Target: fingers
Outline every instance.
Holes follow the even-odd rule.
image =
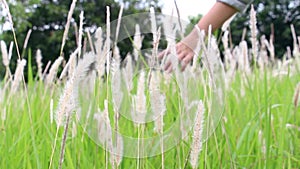
[[[184,71],[185,69],[193,58],[194,54],[194,51],[183,43],[179,43],[176,45],[176,49],[178,56],[178,60],[180,61],[181,65],[181,71]]]
[[[167,73],[171,73],[173,71],[173,67],[171,63],[168,68],[165,70]]]
[[[184,58],[181,62],[181,71],[184,71],[185,69],[191,61],[193,59],[193,55],[190,54],[185,57]]]
[[[185,69],[193,58],[194,54],[194,51],[183,43],[179,42],[180,43],[176,44],[176,49],[177,57],[181,65],[181,71],[184,71]],[[173,69],[172,62],[169,60],[168,60],[165,65],[164,68],[165,71],[169,73],[171,73]],[[162,51],[164,52],[159,53],[158,58],[161,59],[165,57],[165,56],[170,54],[171,53],[169,49],[167,50]]]
[[[170,54],[170,50],[169,49],[165,49],[167,50],[164,50],[158,54],[158,59],[160,59],[160,60],[164,58],[166,55]]]
[[[172,68],[172,64],[171,61],[167,61],[167,62],[164,67],[165,72],[166,71],[170,69],[171,66]]]

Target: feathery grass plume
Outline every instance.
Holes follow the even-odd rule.
[[[64,59],[63,58],[61,55],[59,58],[57,58],[51,67],[49,71],[48,76],[47,74],[45,81],[46,79],[46,83],[47,85],[51,85],[53,84],[57,74],[59,67]]]
[[[17,90],[18,89],[23,77],[24,68],[26,65],[26,60],[24,59],[20,60],[18,60],[17,66],[15,72],[11,87],[11,93],[14,94]]]
[[[168,45],[174,45],[176,44],[175,40],[176,34],[176,27],[173,27],[173,19],[176,19],[172,16],[170,17],[166,17],[168,18],[164,21],[166,22],[161,23],[163,24],[164,35],[167,37],[165,37],[168,43]]]
[[[89,29],[86,31],[87,35],[87,36],[91,50],[93,53],[96,53],[93,45],[92,38],[90,33],[90,29]]]
[[[267,47],[265,41],[267,41],[265,35],[263,35],[262,37],[261,35],[260,41],[261,47],[260,45],[259,57],[263,64],[263,67],[267,66],[269,61],[267,50]]]
[[[152,55],[150,59],[150,67],[153,67],[158,66],[158,58],[157,60],[158,52],[158,47],[161,34],[161,28],[159,27],[157,31],[155,37],[156,35],[155,39],[156,37],[156,41],[153,41],[153,44]]]
[[[299,131],[300,133],[300,127],[293,124],[291,124],[287,123],[286,126],[287,129],[295,129]]]
[[[125,4],[121,3],[120,9],[118,17],[117,27],[116,27],[115,42],[114,41],[116,47],[116,44],[118,41],[119,32],[121,24],[122,17],[124,6],[124,5]]]
[[[221,29],[223,32],[227,31],[233,19],[235,18],[236,14],[235,14],[232,16],[224,22],[221,28]]]
[[[150,7],[150,16],[151,26],[151,30],[153,38],[153,44],[152,55],[150,59],[150,67],[154,67],[156,60],[157,55],[158,47],[160,36],[160,27],[157,31],[157,26],[156,21],[154,8],[152,7]]]
[[[172,69],[176,70],[178,63],[178,61],[176,49],[176,43],[175,39],[176,35],[176,31],[181,28],[175,27],[173,25],[173,18],[175,21],[175,19],[172,15],[171,17],[167,17],[167,18],[166,22],[163,22],[164,33],[166,37],[167,43],[167,47],[166,51],[170,51],[170,55],[166,52],[161,63],[161,67],[163,67],[165,63],[171,63],[172,67]],[[168,73],[164,72],[164,77],[168,80],[164,82],[169,83],[171,79],[171,77]],[[178,24],[175,25],[178,26]]]
[[[61,94],[60,99],[57,110],[56,109],[55,116],[57,126],[61,126],[64,123],[66,116],[70,114],[70,112],[74,111],[76,107],[78,94],[78,89],[79,83],[85,79],[89,73],[92,66],[95,62],[95,56],[88,53],[84,55],[83,59],[79,60],[78,64],[71,76],[69,80],[67,81],[63,91],[64,91],[62,95]]]
[[[36,52],[36,61],[38,70],[37,74],[38,72],[38,76],[40,80],[43,80],[42,69],[43,64],[42,61],[42,56],[41,51],[39,48]]]
[[[74,92],[74,84],[75,76],[73,76],[67,81],[62,94],[60,97],[57,109],[55,112],[55,120],[58,127],[57,128],[63,125],[64,125],[65,122],[67,118],[75,109],[75,100],[73,92]]]
[[[292,23],[291,26],[290,24],[293,40],[293,56],[298,56],[300,54],[298,42],[297,44],[297,38],[294,26]]]
[[[143,71],[141,71],[139,75],[139,77],[137,85],[137,91],[136,95],[133,96],[133,101],[134,109],[131,113],[133,121],[137,124],[141,124],[145,123],[145,119],[147,111],[146,104],[145,87],[145,72]]]
[[[121,81],[121,72],[120,64],[121,62],[121,58],[118,46],[115,43],[113,50],[113,59],[111,69],[112,87],[111,85],[112,90],[112,94],[114,107],[115,126],[114,130],[116,135],[115,134],[115,139],[116,143],[113,147],[112,152],[110,157],[110,161],[112,165],[118,167],[120,164],[122,160],[123,148],[123,141],[122,137],[118,134],[119,126],[119,110],[122,102],[123,96]],[[118,36],[118,33],[116,33],[116,36]],[[122,14],[119,14],[119,18],[120,16]],[[120,21],[120,17],[118,21]]]
[[[97,75],[95,68],[96,63],[95,62],[97,61],[90,63],[90,66],[85,75],[86,76],[81,78],[83,79],[80,81],[78,88],[79,86],[81,90],[84,89],[86,89],[85,90],[84,94],[88,94],[90,95],[96,91],[94,91],[96,83]],[[85,54],[84,53],[84,57],[90,57],[90,59],[91,61],[95,59],[95,56],[93,52],[89,52]]]
[[[74,29],[76,42],[77,46],[78,44],[78,40],[79,38],[78,35],[79,37],[78,32],[78,27],[75,21],[74,23],[73,21],[72,25]]]
[[[212,28],[210,24],[207,39],[207,47],[205,44],[204,39],[200,39],[204,55],[203,59],[203,63],[206,65],[207,69],[207,70],[211,75],[220,73],[220,70],[224,70],[223,65],[220,59],[220,52],[218,47],[216,38],[212,36],[211,32]],[[211,83],[215,82],[215,77],[213,76],[211,76]],[[218,80],[217,78],[216,80]]]
[[[101,57],[101,53],[104,51],[102,51],[103,45],[103,38],[102,36],[103,32],[101,27],[99,27],[96,29],[95,36],[96,39],[95,44],[95,48],[96,48],[95,50],[97,55],[97,59],[99,59]]]
[[[106,100],[104,100],[104,110],[101,112],[99,109],[97,113],[95,113],[93,118],[95,119],[97,123],[98,139],[101,144],[105,146],[106,150],[107,148],[109,152],[112,152],[113,148],[112,135],[112,128],[110,123],[108,105],[108,101]]]
[[[111,87],[112,89],[112,93],[114,108],[117,114],[118,114],[119,110],[120,107],[122,102],[123,96],[121,80],[121,71],[120,67],[121,57],[119,51],[119,49],[116,45],[113,50],[114,50],[113,55],[114,56],[112,61],[111,70],[111,77],[112,83]]]
[[[8,53],[8,59],[11,60],[12,54],[14,44],[11,40]]]
[[[250,67],[248,54],[248,50],[247,43],[246,41],[244,41],[240,42],[241,57],[240,55],[239,57],[239,66],[240,70],[244,71],[246,73],[250,73],[251,70]]]
[[[274,63],[275,59],[275,50],[274,43],[274,39],[273,35],[270,35],[269,44],[269,49],[268,47],[270,54],[271,59]]]
[[[158,73],[160,72],[156,71],[155,71],[150,74],[150,82],[149,86],[150,98],[152,112],[154,117],[153,116],[154,122],[154,132],[159,134],[160,136],[161,156],[161,161],[162,167],[160,168],[164,169],[165,168],[164,165],[164,148],[163,133],[164,119],[164,115],[166,111],[166,104],[165,102],[166,98],[160,91],[160,78]]]
[[[80,49],[78,48],[70,55],[69,60],[62,71],[60,76],[59,79],[62,79],[67,76],[67,73],[70,77],[72,75],[76,67],[77,59],[77,54],[79,53]]]
[[[42,75],[44,79],[45,79],[47,72],[50,67],[51,63],[51,61],[48,61],[46,65]]]
[[[201,99],[198,104],[197,112],[196,117],[194,124],[193,133],[193,139],[191,147],[190,156],[190,163],[193,169],[197,168],[198,164],[198,159],[200,151],[201,153],[202,147],[202,139],[204,120],[205,117],[204,116],[205,108],[203,103]]]
[[[133,41],[133,54],[135,62],[138,63],[139,53],[140,50],[142,46],[143,37],[141,35],[140,28],[138,24],[136,24],[135,27],[135,33]]]
[[[172,70],[170,71],[174,71],[177,74],[179,70],[178,69],[179,61],[177,55],[176,48],[175,44],[174,46],[172,45],[170,45],[169,51],[170,49],[170,54],[167,55],[167,58],[165,63],[169,63],[170,62],[172,66]]]
[[[79,25],[78,40],[78,50],[79,48],[78,54],[78,58],[82,57],[81,56],[82,41],[83,33],[83,27],[84,13],[82,10],[79,16],[80,20]]]
[[[91,66],[95,63],[95,58],[93,54],[92,56],[88,57],[83,57],[83,59],[79,60],[78,64],[70,79],[67,81],[63,91],[63,93],[60,98],[58,107],[55,113],[55,118],[57,126],[57,130],[56,134],[54,147],[52,153],[50,163],[52,163],[53,156],[56,144],[58,129],[61,125],[64,125],[64,130],[61,149],[60,159],[59,164],[59,168],[61,168],[63,162],[65,150],[65,146],[68,129],[70,120],[73,113],[74,112],[76,112],[76,105],[78,101],[78,86],[80,82],[81,81],[85,78],[90,70]]]
[[[267,48],[270,54],[271,61],[274,62],[275,60],[275,50],[273,42],[273,38],[271,34],[270,39],[269,41],[265,39],[263,42],[264,44]]]
[[[28,42],[31,34],[32,32],[32,31],[30,28],[29,31],[28,31],[24,42],[23,49],[23,53],[27,47]]]
[[[195,75],[194,73],[197,69],[198,66],[197,65],[200,51],[201,47],[201,42],[204,41],[205,36],[205,32],[204,30],[200,30],[199,26],[197,25],[195,25],[194,28],[196,29],[197,33],[197,39],[198,37],[197,41],[198,41],[196,46],[194,50],[195,52],[194,56],[193,57],[192,70],[193,68],[192,74]]]
[[[286,56],[286,60],[287,58],[288,60],[292,58],[292,54],[290,46],[287,46]]]
[[[105,72],[106,55],[106,52],[105,54],[107,46],[105,43],[103,48],[103,41],[102,32],[103,34],[101,27],[100,27],[98,28],[97,28],[95,36],[96,38],[95,46],[96,50],[97,63],[96,67],[99,79],[100,78],[105,74]]]
[[[300,91],[300,82],[299,82],[296,87],[294,93],[293,99],[293,103],[295,108],[299,106]]]
[[[9,59],[7,49],[6,43],[2,40],[1,41],[1,45],[2,59],[3,64],[5,67],[9,66],[10,61],[10,57]]]
[[[21,60],[21,57],[18,45],[15,31],[14,26],[14,25],[11,13],[9,7],[9,6],[6,1],[7,0],[2,0],[3,6],[4,6],[4,10],[8,11],[7,12],[8,18],[11,28],[13,34],[13,38],[16,46],[17,56],[18,54],[18,59]]]
[[[161,156],[162,160],[162,167],[160,168],[164,169],[164,150],[163,133],[163,123],[164,119],[163,117],[165,113],[166,109],[165,101],[165,97],[160,91],[160,81],[159,72],[157,71],[150,71],[150,80],[149,89],[151,106],[153,119],[155,119],[154,122],[154,132],[159,134],[160,136]]]
[[[87,40],[88,42],[87,37],[84,37],[83,39],[82,52],[82,53],[86,53],[87,51]]]
[[[163,128],[163,117],[166,110],[165,100],[165,96],[160,92],[160,81],[159,72],[157,71],[151,71],[150,78],[149,86],[150,100],[153,118],[151,119],[155,119],[154,124],[155,126],[154,131],[157,133],[162,134]]]
[[[234,61],[233,56],[229,47],[228,40],[229,42],[229,31],[225,30],[223,35],[222,37],[222,41],[224,48],[224,57],[226,70],[228,70],[233,69],[231,68],[235,65]]]
[[[236,46],[231,53],[231,55],[230,59],[228,59],[229,66],[228,67],[226,70],[225,74],[226,76],[225,80],[226,86],[227,90],[228,89],[230,82],[234,79],[236,70],[240,55],[240,50],[239,46]],[[225,61],[226,63],[226,59],[225,57]]]
[[[110,30],[111,32],[110,27],[110,10],[109,6],[106,6],[106,16],[107,14],[106,21],[106,28],[107,28],[106,32],[107,30],[106,35],[106,48],[105,52],[106,56],[106,61],[107,65],[106,66],[106,70],[107,76],[109,76],[110,66],[110,41],[111,43],[110,38]]]
[[[93,118],[97,121],[98,139],[102,145],[103,145],[107,146],[112,144],[112,130],[109,117],[108,106],[108,102],[106,99],[104,102],[104,110],[102,111],[98,110],[98,112],[94,114],[94,116]],[[110,150],[112,150],[112,147],[105,147],[108,148]]]
[[[72,17],[76,4],[77,0],[72,0],[72,4],[71,5],[68,13],[67,20],[64,31],[63,35],[61,48],[60,51],[60,56],[62,56],[64,47],[65,45],[66,40],[68,35],[70,24]]]
[[[5,79],[6,79],[11,77],[11,72],[9,66],[10,61],[11,57],[12,44],[14,43],[11,43],[10,48],[10,50],[8,54],[7,49],[6,43],[2,40],[1,39],[1,44],[2,60],[3,64],[5,67],[6,71],[5,75]]]
[[[140,155],[144,153],[140,148],[143,147],[144,142],[142,138],[143,138],[145,125],[144,125],[146,120],[147,106],[145,91],[145,80],[146,76],[144,71],[142,70],[139,75],[138,81],[137,84],[137,91],[136,95],[134,95],[132,99],[133,101],[133,106],[134,110],[131,111],[132,119],[134,123],[135,127],[139,128],[138,129],[138,137],[137,142],[138,140],[137,147],[137,163],[136,165],[138,169],[140,166]]]
[[[150,7],[150,13],[151,27],[151,31],[153,35],[153,40],[154,44],[156,42],[158,38],[157,33],[157,28],[155,16],[155,11],[153,7]]]
[[[132,54],[131,56],[129,52],[125,58],[126,65],[122,70],[123,75],[122,73],[122,75],[125,79],[125,83],[127,88],[128,93],[130,93],[133,87],[133,67]]]
[[[258,55],[258,47],[257,34],[258,34],[257,30],[257,26],[256,11],[255,12],[254,7],[255,6],[251,5],[250,18],[250,24],[249,24],[251,32],[251,36],[252,52],[252,57],[256,63],[257,59]]]

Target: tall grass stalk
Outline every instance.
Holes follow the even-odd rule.
[[[107,78],[106,83],[106,90],[109,91],[109,80],[108,80],[110,77],[110,53],[110,42],[111,44],[110,38],[110,34],[111,30],[110,25],[110,10],[109,6],[106,6],[106,38],[105,42],[106,48],[104,48],[104,50],[106,57],[106,74]],[[106,150],[105,155],[106,159],[105,164],[106,168],[108,168],[108,153]],[[107,92],[106,99],[109,100],[109,92]]]
[[[30,38],[32,31],[32,29],[29,29],[25,38],[23,46],[22,55],[22,59],[24,57],[26,49],[27,49],[28,42]]]
[[[202,141],[203,137],[202,136],[204,121],[204,114],[205,110],[202,102],[201,100],[198,104],[197,114],[196,116],[195,123],[193,131],[193,140],[191,145],[190,158],[190,163],[193,169],[197,168],[198,164],[198,159],[200,151],[201,153],[202,147]]]
[[[77,0],[72,0],[72,2],[68,13],[67,20],[64,31],[62,39],[62,42],[60,52],[60,56],[63,56],[63,50],[65,45],[69,30],[70,24],[72,17],[76,4]]]
[[[251,36],[252,52],[252,58],[255,62],[256,64],[258,57],[258,50],[257,33],[257,27],[256,12],[253,5],[251,5],[250,16],[250,24],[249,24],[251,32]]]
[[[79,16],[80,19],[79,24],[78,40],[78,46],[77,48],[79,49],[78,54],[78,58],[82,57],[81,56],[82,43],[83,31],[84,14],[84,11],[81,11],[80,15]]]
[[[9,56],[12,56],[8,54],[10,53],[8,53],[6,44],[2,39],[0,43],[1,43],[2,60],[4,67],[5,65],[6,70],[5,77],[4,76],[4,81],[6,81],[6,80],[11,78],[11,74],[9,66],[11,57]]]
[[[36,52],[36,56],[37,70],[38,68],[37,73],[40,81],[44,80],[43,79],[42,70],[43,72],[42,65],[43,67],[42,58],[41,50],[39,48]]]
[[[167,151],[169,140],[165,140],[163,129],[168,130],[177,118],[176,113],[186,113],[190,105],[186,105],[191,100],[184,97],[190,93],[179,96],[179,92],[175,86],[179,84],[188,89],[191,81],[196,80],[198,85],[192,85],[193,89],[185,91],[195,93],[199,91],[199,96],[203,96],[206,107],[208,107],[206,121],[207,130],[202,132],[203,137],[209,136],[215,111],[209,109],[215,106],[209,99],[215,94],[211,80],[218,81],[218,76],[210,79],[210,73],[214,74],[223,67],[215,67],[219,53],[215,40],[210,33],[207,41],[201,39],[202,55],[201,61],[209,68],[204,69],[202,64],[197,64],[195,72],[188,66],[186,72],[180,73],[174,65],[176,84],[166,78],[161,82],[152,82],[162,72],[151,70],[147,76],[140,73],[136,79],[132,80],[134,68],[141,68],[132,59],[131,53],[127,55],[125,68],[119,65],[114,66],[115,62],[121,64],[119,60],[119,49],[115,43],[111,51],[111,42],[107,43],[109,35],[104,43],[100,27],[97,31],[96,53],[87,53],[82,50],[83,60],[79,60],[78,64],[70,59],[64,69],[66,79],[56,79],[56,73],[50,83],[52,91],[47,93],[48,86],[47,82],[39,81],[37,85],[26,84],[23,76],[18,86],[23,83],[14,94],[10,94],[8,86],[12,85],[14,78],[0,84],[0,100],[2,124],[0,130],[0,168],[104,168],[158,168],[185,168],[191,160],[193,153],[196,160],[196,168],[297,168],[300,164],[299,155],[299,118],[299,77],[297,68],[299,64],[296,50],[289,48],[285,59],[279,60],[275,58],[274,37],[267,39],[260,37],[260,45],[257,51],[258,62],[264,69],[258,69],[250,65],[248,74],[247,54],[250,49],[243,40],[238,46],[231,47],[227,44],[229,63],[229,69],[225,69],[228,86],[225,91],[225,106],[223,119],[211,137],[184,141],[173,149]],[[102,86],[100,93],[102,99],[96,109],[102,106],[104,100],[104,111],[98,113],[93,107],[89,108],[83,128],[77,127],[77,123],[71,119],[77,109],[76,105],[59,109],[64,106],[58,102],[57,112],[63,112],[59,126],[51,125],[53,108],[57,103],[57,99],[51,100],[61,94],[59,102],[63,101],[67,104],[77,104],[77,100],[79,84],[85,84],[96,61],[100,81],[106,80],[106,86]],[[111,89],[118,83],[112,83],[121,76],[121,70],[125,76],[126,86],[130,99],[134,98],[132,121],[138,122],[137,127],[131,122],[127,125],[126,120],[116,112]],[[127,142],[114,132],[119,130],[121,134],[137,136],[138,159],[126,158]],[[155,145],[162,154],[158,156],[141,159],[150,152],[143,152],[144,144],[142,139],[151,136],[159,136],[160,140]],[[142,112],[150,112],[147,106],[137,103],[148,93],[147,84],[150,89],[145,102],[151,105],[152,113],[162,114],[153,123],[145,124],[144,114],[138,114],[137,108]],[[98,131],[96,140],[86,137],[92,128],[88,128],[90,119],[95,120]],[[176,60],[175,41],[168,39],[168,47],[174,55],[172,59]],[[43,79],[50,66],[50,61],[46,66],[42,75]],[[206,143],[195,146],[196,141],[207,139]],[[137,59],[141,58],[148,64],[141,54],[137,47]],[[76,135],[68,145],[71,125],[72,127],[72,137]],[[105,145],[108,151],[102,150],[97,144]],[[144,76],[143,90],[140,81],[140,76]],[[141,46],[143,37],[139,34],[140,41],[136,46]],[[229,41],[228,37],[224,37],[225,44]],[[66,96],[67,91],[73,91],[70,95]],[[292,34],[294,39],[298,38],[296,34]],[[78,55],[79,48],[73,52]],[[100,133],[100,129],[104,129],[105,133]],[[9,59],[13,52],[8,52]],[[73,78],[73,86],[69,83]],[[173,34],[175,29],[168,32]],[[110,123],[115,125],[113,130]],[[56,144],[61,146],[59,151]],[[162,113],[165,107],[166,114]],[[205,152],[201,153],[201,147]],[[148,77],[149,83],[145,82]],[[193,147],[197,148],[190,152]],[[113,109],[115,114],[111,115]],[[29,62],[28,67],[32,68]]]

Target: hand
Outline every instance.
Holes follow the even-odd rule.
[[[193,58],[195,54],[194,50],[192,49],[187,45],[183,42],[180,42],[176,44],[176,52],[178,59],[179,63],[181,66],[181,71],[184,71],[187,66],[191,61]],[[171,60],[167,60],[165,66],[164,65],[164,70],[169,73],[172,72],[173,68],[173,66]],[[159,53],[158,58],[161,59],[170,54],[171,53],[170,50],[164,50],[163,52]]]
[[[200,30],[196,25],[195,28],[191,31],[189,35],[188,35],[184,38],[178,43],[176,45],[176,52],[178,59],[179,62],[181,66],[181,71],[184,71],[185,69],[193,58],[195,54],[197,54],[199,47],[200,38],[205,36],[205,34],[203,31],[201,37],[201,32]],[[166,64],[164,68],[165,71],[170,72],[172,71],[172,65],[170,59]],[[165,50],[158,55],[158,58],[162,59],[165,56],[171,53],[170,50]]]
[[[187,66],[191,61],[193,58],[195,54],[194,50],[192,49],[183,42],[179,42],[176,46],[176,51],[178,58],[179,61],[181,65],[181,71],[184,71]]]

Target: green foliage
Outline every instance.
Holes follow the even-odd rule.
[[[265,34],[268,40],[272,34],[274,38],[274,44],[276,51],[276,57],[282,57],[286,51],[286,47],[290,46],[289,47],[293,48],[293,41],[290,26],[292,24],[294,24],[297,35],[300,35],[300,30],[299,32],[300,24],[300,4],[299,0],[263,0],[265,1],[258,0],[254,0],[253,3],[254,7],[257,12],[257,24],[259,33],[259,37]],[[250,33],[249,28],[249,19],[250,7],[248,7],[246,11],[243,13],[238,14],[234,21],[232,22],[231,27],[231,32],[234,45],[235,44],[239,43],[241,39],[243,30],[245,28],[247,28],[249,34]]]
[[[70,7],[71,1],[59,0],[32,0],[28,1],[20,1],[12,3],[9,3],[12,15],[14,19],[14,24],[18,42],[20,47],[23,46],[24,40],[28,30],[33,29],[27,47],[32,49],[32,53],[35,53],[37,49],[41,49],[43,57],[43,61],[46,65],[48,61],[54,61],[59,56],[63,33],[67,19],[68,11]],[[67,40],[64,50],[65,58],[68,58],[69,54],[77,48],[74,24],[79,23],[79,14],[83,9],[84,13],[84,27],[89,28],[93,31],[99,26],[104,26],[106,21],[106,6],[110,6],[111,17],[111,21],[117,20],[120,7],[120,3],[113,0],[95,1],[97,0],[82,0],[77,1]],[[123,15],[125,15],[149,11],[150,6],[154,6],[157,11],[161,11],[157,1],[150,1],[124,0],[125,7]],[[7,43],[13,40],[12,31],[5,31],[0,37]],[[124,55],[132,49],[127,47],[128,42],[125,41],[119,45],[123,55]],[[12,62],[15,63],[18,55],[14,52]],[[2,23],[5,22],[5,18],[2,18]],[[11,67],[14,71],[15,64]]]
[[[223,116],[215,132],[203,145],[203,150],[199,158],[199,168],[286,168],[290,169],[300,167],[300,154],[299,149],[300,133],[297,128],[287,128],[287,124],[300,125],[300,109],[293,106],[292,101],[294,89],[300,79],[298,75],[272,76],[272,70],[262,71],[256,70],[251,74],[245,78],[244,72],[237,72],[235,79],[231,84],[230,89],[226,91],[225,108]],[[37,83],[28,86],[28,102],[23,90],[1,104],[1,107],[5,107],[7,117],[5,121],[0,121],[0,168],[48,168],[56,131],[56,124],[50,122],[49,107],[50,99],[54,98],[54,106],[56,108],[61,89],[58,85],[52,92],[41,83]],[[87,135],[82,126],[74,120],[77,133],[72,136],[71,132],[72,124],[69,131],[63,168],[103,168],[107,165],[112,168],[108,160],[106,163],[107,153],[91,139]],[[189,150],[190,142],[183,141],[174,148],[165,153],[165,168],[184,168]],[[161,156],[149,157],[151,158],[140,159],[141,168],[161,168]],[[119,168],[137,168],[137,159],[131,158],[124,158]],[[62,132],[62,127],[58,133],[59,138],[57,148],[55,152],[52,168],[57,168],[59,157]],[[179,104],[170,88],[166,88],[171,100],[175,105]],[[135,135],[137,130],[125,130],[126,135]],[[176,114],[169,112],[165,115],[171,120],[175,118]],[[202,88],[200,85],[195,88]],[[147,128],[152,127],[147,124]]]
[[[190,31],[194,28],[194,24],[195,26],[202,17],[202,16],[203,15],[199,14],[196,16],[191,16],[189,17],[189,21],[190,23],[186,29],[186,33],[192,32]]]

